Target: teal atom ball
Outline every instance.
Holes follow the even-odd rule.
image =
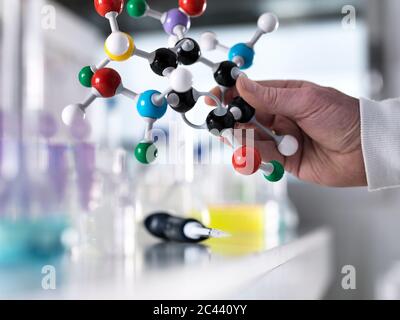
[[[253,49],[244,43],[240,43],[235,45],[230,49],[229,54],[229,60],[233,62],[235,57],[241,57],[243,60],[243,65],[239,68],[243,70],[250,68],[253,64],[255,53],[254,49]]]
[[[137,105],[137,109],[141,117],[145,118],[158,119],[162,118],[165,114],[167,110],[168,104],[167,99],[163,98],[161,105],[156,105],[153,98],[161,93],[155,90],[150,90],[141,94],[138,100]]]

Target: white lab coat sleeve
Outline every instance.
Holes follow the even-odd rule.
[[[375,191],[390,188],[400,187],[400,98],[377,102],[362,98],[360,99],[361,133],[362,147],[369,189],[371,191]]]

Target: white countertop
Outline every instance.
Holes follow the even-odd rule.
[[[332,237],[329,229],[321,228],[305,232],[284,244],[265,249],[250,247],[247,253],[244,246],[237,250],[240,245],[231,239],[207,245],[164,243],[145,238],[145,244],[139,245],[133,256],[128,258],[106,257],[66,258],[56,266],[57,290],[43,290],[41,284],[44,276],[41,272],[41,266],[18,270],[0,270],[1,283],[0,298],[46,299],[228,299],[321,299],[328,288],[332,277]]]

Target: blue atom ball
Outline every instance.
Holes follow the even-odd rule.
[[[137,108],[139,113],[141,117],[154,119],[158,119],[162,118],[165,114],[167,110],[168,104],[166,98],[163,98],[163,101],[161,106],[155,105],[152,100],[153,95],[158,95],[161,93],[155,90],[148,90],[140,95],[140,96],[137,103]]]
[[[233,61],[235,57],[242,57],[244,62],[243,67],[242,65],[240,69],[244,70],[249,68],[252,66],[255,54],[254,50],[244,43],[240,43],[235,45],[230,49],[229,54],[229,61]]]

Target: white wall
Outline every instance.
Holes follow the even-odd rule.
[[[306,225],[321,224],[331,226],[335,233],[336,259],[336,278],[329,296],[331,298],[347,299],[374,298],[376,282],[391,266],[393,262],[400,259],[400,236],[399,232],[400,218],[400,191],[396,190],[373,193],[368,193],[365,188],[341,189],[324,188],[306,184],[291,184],[289,188],[290,195],[298,209],[301,217],[302,223]],[[357,290],[344,291],[341,287],[341,268],[345,265],[355,265],[357,272]]]
[[[384,93],[385,97],[398,97],[400,94],[399,83],[400,85],[400,43],[398,35],[398,30],[400,26],[399,18],[400,10],[400,2],[395,0],[385,0],[382,7],[382,13],[380,22],[381,24],[381,34],[382,44],[384,51]]]

